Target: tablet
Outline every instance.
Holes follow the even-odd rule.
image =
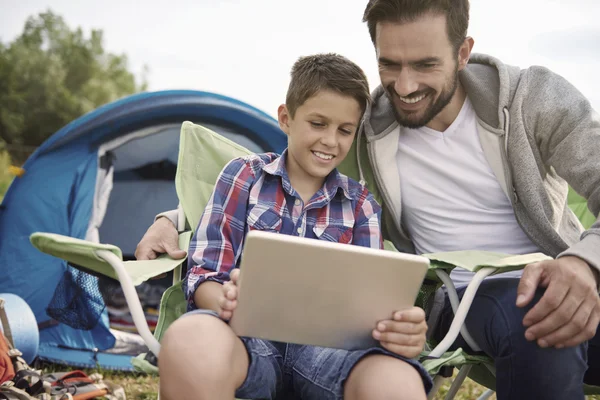
[[[240,267],[238,305],[229,324],[237,335],[283,342],[353,350],[372,347],[378,344],[372,337],[372,332],[378,321],[391,318],[393,312],[413,306],[429,265],[429,260],[425,257],[383,250],[261,231],[250,231],[246,237]]]

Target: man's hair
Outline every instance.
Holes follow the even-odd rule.
[[[300,57],[294,64],[291,71],[291,78],[286,97],[286,104],[292,119],[299,107],[311,97],[323,90],[329,90],[355,99],[359,104],[363,113],[371,99],[366,75],[360,67],[345,57],[334,53],[326,53]]]
[[[376,45],[376,27],[378,22],[398,22],[402,23],[415,21],[418,18],[430,13],[443,15],[446,17],[448,38],[454,49],[457,52],[467,35],[469,19],[469,0],[369,0],[363,16],[363,22],[367,22],[368,28],[373,44]]]

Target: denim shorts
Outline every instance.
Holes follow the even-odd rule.
[[[432,382],[430,377],[419,362],[394,354],[381,347],[350,351],[337,349],[276,342],[254,338],[240,337],[248,353],[250,362],[246,380],[235,394],[236,398],[247,399],[284,399],[290,396],[305,399],[311,399],[338,400],[343,398],[344,384],[354,366],[365,356],[375,354],[387,355],[407,362],[417,370],[422,379],[426,392],[430,391],[432,387]],[[217,313],[207,310],[194,310],[184,315],[197,314],[209,314],[218,317]]]

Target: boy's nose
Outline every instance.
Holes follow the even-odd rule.
[[[337,142],[337,138],[336,129],[332,128],[333,129],[327,129],[323,134],[321,137],[321,143],[329,147],[333,147],[336,146]]]

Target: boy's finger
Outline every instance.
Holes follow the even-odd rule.
[[[423,309],[419,307],[412,307],[412,308],[400,311],[395,312],[393,315],[393,320],[398,321],[411,322],[418,323],[425,320],[425,313]]]
[[[423,333],[427,331],[427,324],[423,321],[419,323],[406,322],[402,321],[402,322],[386,320],[378,323],[376,329],[382,332],[395,332],[409,334],[419,334]]]
[[[380,332],[376,340],[383,342],[393,343],[398,345],[409,346],[423,346],[425,341],[425,336],[421,334],[417,335],[413,335],[394,332]]]
[[[224,320],[228,321],[232,316],[232,312],[230,311],[223,310],[219,313],[219,317]]]
[[[239,275],[240,271],[239,268],[234,268],[230,273],[230,277],[232,282],[233,282],[236,286],[239,279]]]
[[[418,356],[421,352],[422,348],[410,346],[397,345],[397,344],[385,342],[379,342],[385,349],[389,351],[407,358],[414,358]]]
[[[236,300],[237,298],[237,287],[235,287],[232,283],[231,285],[227,285],[224,290],[225,297],[229,300]]]
[[[233,300],[235,301],[227,301],[223,309],[228,311],[232,311],[236,308],[237,304],[237,300]]]

